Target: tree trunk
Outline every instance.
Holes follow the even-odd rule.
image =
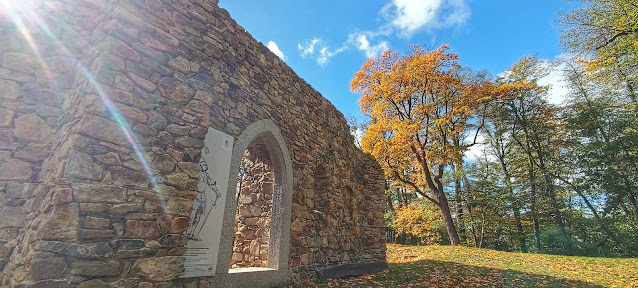
[[[629,191],[628,198],[628,200],[630,204],[633,209],[634,214],[638,217],[638,205],[635,197],[631,191]]]
[[[464,214],[462,204],[461,195],[461,180],[459,179],[455,179],[455,208],[457,216],[458,224],[458,229],[459,235],[461,242],[465,242],[466,236],[467,238],[465,227],[464,218]]]
[[[448,202],[443,191],[437,192],[437,194],[441,210],[441,214],[450,240],[450,244],[454,246],[460,245],[460,239],[455,226],[451,213]]]
[[[559,231],[561,235],[563,244],[565,249],[566,249],[569,256],[573,256],[573,248],[570,237],[567,235],[566,226],[561,213],[558,200],[555,192],[553,183],[551,182],[552,180],[547,173],[544,178],[545,178],[545,184],[547,188],[550,199],[551,206],[553,211],[555,221],[559,228]]]
[[[520,249],[522,253],[527,253],[526,240],[521,220],[520,213],[518,209],[519,208],[514,207],[513,210],[516,225],[517,229],[517,238],[519,242]]]
[[[530,180],[531,186],[530,184],[531,204],[531,211],[533,219],[535,239],[535,244],[537,252],[540,252],[541,248],[540,231],[538,216],[538,212],[536,208],[536,180],[535,175],[533,171],[533,166],[530,165],[528,169]],[[531,164],[531,159],[530,162]]]
[[[540,236],[539,221],[537,215],[534,215],[533,217],[533,221],[535,237],[535,246],[538,254],[541,250],[541,241]]]
[[[469,199],[468,202],[468,215],[470,219],[470,223],[472,235],[471,235],[473,240],[474,246],[475,247],[477,247],[477,243],[478,243],[477,239],[475,223],[472,211],[472,204],[471,200],[473,199]]]
[[[526,240],[519,211],[519,207],[517,199],[510,182],[511,177],[507,166],[503,158],[499,157],[500,162],[502,168],[504,172],[504,176],[507,187],[508,185],[509,195],[512,200],[512,208],[514,216],[517,229],[517,238],[519,243],[520,249],[522,253],[527,253]]]

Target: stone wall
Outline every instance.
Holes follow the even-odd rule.
[[[198,163],[207,129],[213,127],[237,138],[248,125],[262,119],[271,119],[281,130],[293,160],[293,202],[289,262],[291,279],[322,276],[322,271],[351,263],[382,263],[386,260],[383,233],[383,174],[372,158],[356,149],[342,114],[270,51],[246,32],[215,1],[195,0],[53,0],[47,1],[23,0],[21,5],[33,5],[14,14],[0,12],[0,221],[0,255],[1,285],[12,287],[164,287],[212,284],[213,278],[179,279],[187,240],[186,232],[199,175]]]
[[[248,147],[242,158],[242,177],[240,182],[237,200],[238,204],[236,216],[236,224],[234,237],[233,252],[231,259],[231,268],[248,267],[267,267],[270,227],[275,177],[272,163],[267,149],[262,140],[258,139]]]

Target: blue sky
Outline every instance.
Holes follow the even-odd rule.
[[[357,102],[359,95],[350,92],[349,84],[354,74],[368,58],[379,54],[386,49],[408,51],[411,44],[418,44],[433,48],[449,43],[451,52],[458,54],[460,63],[477,71],[486,69],[495,75],[504,71],[524,56],[532,54],[542,59],[553,60],[560,56],[562,52],[559,46],[560,28],[555,21],[555,16],[572,8],[576,4],[555,0],[521,0],[515,1],[493,0],[335,0],[314,1],[292,0],[220,0],[220,7],[227,9],[232,17],[255,38],[279,54],[290,67],[346,115],[362,117]],[[558,77],[554,76],[546,82],[551,85]]]

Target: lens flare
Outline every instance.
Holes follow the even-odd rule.
[[[47,37],[49,41],[53,43],[66,63],[70,67],[75,67],[89,82],[107,109],[113,120],[118,124],[120,129],[125,136],[130,147],[143,167],[150,181],[153,190],[159,194],[163,194],[156,182],[156,177],[151,166],[148,161],[140,142],[128,123],[126,118],[121,114],[112,101],[110,96],[105,91],[88,68],[77,61],[77,55],[74,55],[55,34],[51,30],[47,24],[38,14],[39,9],[43,3],[30,0],[0,0],[0,23],[4,22],[11,21],[22,37],[45,72],[49,74],[50,70],[47,62],[43,57],[42,52],[36,41],[37,37]],[[46,7],[45,9],[55,9],[52,7]],[[165,209],[165,203],[162,203]]]

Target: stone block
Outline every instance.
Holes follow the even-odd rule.
[[[108,240],[113,238],[114,236],[114,232],[113,230],[101,229],[82,229],[80,232],[80,238],[82,239],[97,240]]]
[[[62,255],[66,255],[85,258],[99,258],[110,257],[113,252],[108,242],[102,242],[81,244],[57,241],[48,241],[44,240],[37,243],[36,248],[38,251],[49,252],[53,252]]]
[[[107,152],[109,153],[96,155],[93,156],[97,161],[106,165],[113,166],[121,166],[122,164],[120,159],[117,153],[111,152]]]
[[[71,263],[70,268],[71,268],[70,273],[73,275],[77,275],[89,277],[111,277],[118,276],[122,271],[122,264],[118,261],[105,261],[83,260],[77,260]]]
[[[108,48],[107,49],[116,55],[134,61],[141,61],[141,56],[128,45],[125,43],[114,37],[106,37],[105,43]]]
[[[127,238],[142,239],[154,239],[158,238],[161,234],[161,230],[158,222],[151,221],[127,220],[125,226],[125,235]]]
[[[13,158],[12,153],[9,151],[0,151],[0,161],[6,162],[7,161]]]
[[[123,215],[125,214],[142,212],[143,208],[142,204],[138,203],[121,203],[123,204],[118,204],[114,205],[110,211],[115,214],[119,214]]]
[[[4,63],[12,61],[21,64],[21,66],[27,66],[33,68],[38,66],[37,61],[35,56],[23,53],[15,52],[7,52],[2,55],[2,59]]]
[[[159,240],[159,241],[164,248],[168,248],[183,247],[187,244],[188,240],[188,235],[178,234],[167,234],[162,236]]]
[[[209,105],[210,105],[214,104],[216,97],[212,94],[208,92],[204,91],[198,90],[195,95],[194,99],[196,99],[205,103]]]
[[[29,74],[3,68],[0,68],[0,79],[10,80],[18,82],[28,83],[32,83],[35,82],[35,77]]]
[[[78,133],[103,141],[116,144],[122,146],[128,146],[128,142],[126,138],[124,130],[115,122],[93,115],[85,115],[78,125],[77,129]]]
[[[112,287],[105,282],[99,279],[93,279],[91,280],[85,281],[80,283],[75,287],[78,288],[107,288]]]
[[[16,150],[22,145],[16,141],[15,137],[13,135],[13,131],[10,129],[0,129],[0,149],[7,150]]]
[[[197,113],[201,113],[205,115],[208,115],[211,111],[209,104],[205,104],[204,102],[197,100],[191,100],[185,107],[185,109],[187,109]]]
[[[8,100],[16,100],[25,93],[22,87],[18,82],[9,80],[0,79],[0,98]]]
[[[154,92],[157,86],[152,82],[136,74],[128,72],[127,74],[130,79],[142,89],[148,92]]]
[[[173,198],[170,198],[166,205],[166,212],[168,213],[177,215],[182,216],[190,216],[192,208],[192,200],[188,199],[172,197]]]
[[[159,131],[164,130],[167,126],[168,124],[166,118],[160,113],[156,111],[150,111],[148,114],[147,125]]]
[[[136,260],[132,269],[144,278],[153,281],[169,281],[177,279],[181,275],[184,262],[183,257],[177,256],[169,256],[165,257],[156,257]]]
[[[0,240],[12,240],[18,237],[19,228],[0,228]]]
[[[64,169],[66,177],[70,178],[74,178],[90,180],[102,180],[102,177],[104,169],[102,165],[95,162],[91,156],[85,153],[74,150],[69,151],[69,158]]]
[[[135,85],[133,81],[126,77],[117,75],[114,79],[113,85],[117,88],[126,91],[132,91]]]
[[[9,246],[6,244],[4,245],[0,245],[0,258],[9,258],[9,255],[10,257],[12,250],[13,252],[13,247]]]
[[[139,278],[128,278],[126,279],[122,279],[115,281],[112,284],[111,282],[111,287],[126,288],[133,288],[138,287],[138,282],[139,284],[140,280]]]
[[[164,77],[159,81],[158,86],[159,90],[163,96],[171,100],[182,102],[187,102],[194,95],[195,91],[189,87],[187,83],[178,80],[174,78]]]
[[[61,278],[65,271],[67,267],[65,259],[61,257],[52,257],[50,258],[34,258],[31,263],[31,278],[34,280],[57,279]]]
[[[158,170],[162,172],[170,172],[174,170],[177,163],[169,154],[161,154],[163,155],[158,155],[153,161],[151,165],[151,167]]]
[[[1,108],[0,109],[0,127],[13,127],[13,121],[15,116],[15,112],[7,109]]]
[[[69,188],[62,188],[57,190],[56,190],[53,196],[52,203],[53,205],[57,205],[71,202],[73,199],[73,193],[71,189]]]
[[[83,213],[97,213],[109,211],[112,207],[113,206],[109,204],[99,203],[80,203],[80,211]]]
[[[171,68],[181,72],[181,73],[188,74],[190,73],[190,61],[185,58],[181,56],[179,56],[175,58],[168,61],[167,66]]]
[[[26,89],[26,93],[23,97],[24,102],[32,104],[49,106],[50,107],[59,107],[61,104],[63,99],[60,94],[52,90],[48,89],[44,89],[37,87],[30,87],[27,85],[25,85]]]
[[[48,157],[50,153],[51,152],[47,149],[36,148],[27,146],[15,153],[14,157],[28,162],[36,163],[41,161]]]
[[[116,108],[121,115],[124,116],[127,121],[131,123],[146,123],[147,119],[147,117],[144,112],[140,111],[139,109],[122,104],[118,103],[114,103],[115,108]]]
[[[172,53],[175,49],[176,48],[172,45],[168,44],[163,41],[160,41],[155,35],[151,35],[147,33],[140,33],[140,39],[143,44],[160,51]]]
[[[144,240],[136,239],[120,239],[118,240],[114,240],[113,242],[117,249],[126,250],[131,250],[140,249],[145,247],[145,242]]]
[[[26,223],[28,212],[24,207],[3,207],[0,211],[0,219],[2,219],[0,222],[0,228],[15,227],[23,228]]]
[[[122,203],[126,201],[126,193],[127,189],[123,187],[119,186],[106,185],[94,184],[75,184],[74,187],[74,194],[76,201],[81,202],[113,203]]]
[[[180,146],[184,148],[192,148],[199,149],[203,148],[204,144],[204,141],[200,139],[193,138],[185,136],[181,137],[177,137],[175,140],[175,143]]]
[[[110,219],[95,217],[88,216],[84,218],[83,225],[84,228],[93,229],[108,229],[110,225],[111,221],[109,220]]]
[[[11,198],[24,199],[28,199],[34,197],[42,189],[42,185],[37,183],[29,183],[13,182],[9,182],[6,187],[6,196]]]
[[[166,132],[170,133],[173,136],[186,136],[188,135],[191,128],[192,127],[186,126],[182,126],[174,124],[171,124],[166,127]]]
[[[185,189],[193,184],[196,180],[191,179],[187,174],[183,173],[170,173],[172,174],[165,175],[166,183],[180,189]]]
[[[33,176],[33,169],[31,166],[31,164],[17,159],[12,159],[0,166],[0,180],[7,180],[12,181],[10,180],[25,181],[31,179],[31,176]]]
[[[147,189],[150,183],[150,179],[146,174],[137,172],[121,167],[114,166],[109,170],[111,170],[112,184],[116,186],[122,186],[138,188],[143,189]]]
[[[27,114],[19,117],[14,120],[15,127],[14,136],[19,139],[29,143],[46,144],[53,143],[54,139],[54,133],[52,128],[43,119],[38,116],[34,114]]]
[[[178,167],[190,177],[195,179],[199,179],[200,175],[200,170],[201,170],[200,166],[196,163],[188,162],[178,162]]]
[[[187,229],[189,225],[189,218],[187,217],[175,217],[170,224],[169,233],[182,233],[187,230]]]
[[[40,226],[38,230],[38,236],[44,240],[71,240],[76,239],[79,222],[79,205],[76,203],[57,205],[53,207]]]

